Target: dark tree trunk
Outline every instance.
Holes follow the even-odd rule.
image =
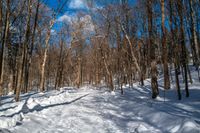
[[[188,81],[187,72],[187,56],[186,52],[185,39],[184,30],[183,15],[183,5],[182,0],[178,0],[178,12],[180,20],[180,32],[181,36],[180,40],[181,38],[181,42],[182,58],[182,62],[184,70],[184,74],[185,84],[186,97],[189,97]]]
[[[163,60],[164,76],[164,89],[168,90],[169,88],[170,90],[170,81],[169,77],[168,62],[168,51],[166,41],[166,37],[165,33],[166,35],[165,22],[165,4],[164,0],[161,0],[161,4],[162,16],[162,44],[163,52],[162,50],[163,56]]]
[[[4,28],[3,35],[2,46],[1,50],[0,63],[0,97],[2,96],[3,92],[3,87],[4,89],[3,84],[4,72],[5,58],[4,60],[5,56],[5,48],[8,38],[9,33],[10,19],[10,0],[7,0],[6,3],[7,8],[6,11],[5,27]],[[0,9],[1,11],[0,10],[1,15],[0,13],[1,16],[0,16],[2,20],[2,9]],[[0,5],[2,6],[2,0],[0,3],[1,3]],[[3,23],[1,22],[0,22],[1,25]],[[2,8],[1,6],[0,8]],[[1,30],[0,32],[2,32]]]
[[[148,0],[147,2],[147,6],[148,22],[148,26],[149,40],[149,44],[150,50],[149,54],[151,62],[151,80],[152,94],[152,98],[155,99],[158,95],[159,93],[157,79],[157,63],[155,53],[155,45],[153,39],[153,13],[152,6],[153,2],[152,4],[153,1],[152,0]]]
[[[171,44],[173,49],[171,50],[173,50],[172,53],[173,53],[172,58],[174,58],[173,61],[175,69],[175,78],[177,91],[178,99],[181,100],[181,94],[179,80],[179,75],[180,71],[179,69],[179,65],[178,61],[179,62],[178,58],[179,54],[179,52],[178,48],[174,42],[175,38],[175,37],[177,33],[174,32],[172,24],[173,24],[173,7],[172,3],[173,5],[173,0],[171,0],[169,1],[170,15],[170,19],[169,23],[170,22],[171,38]]]

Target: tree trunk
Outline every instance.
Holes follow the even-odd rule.
[[[18,101],[19,101],[21,89],[22,87],[23,76],[24,72],[24,68],[26,61],[27,54],[28,44],[30,32],[30,26],[31,10],[31,0],[28,0],[28,15],[26,19],[26,29],[24,37],[25,35],[25,41],[23,42],[22,55],[20,59],[19,58],[18,70],[19,68],[18,77],[16,92],[15,100]]]
[[[0,0],[0,37],[2,37],[2,33],[3,23],[3,13],[2,4],[2,0]]]
[[[125,37],[127,40],[131,51],[132,61],[134,65],[136,68],[136,69],[138,72],[141,78],[141,71],[139,65],[139,64],[136,57],[135,56],[133,49],[133,46],[128,35],[125,30],[122,24],[121,26],[123,33],[124,31]]]
[[[114,92],[114,88],[112,75],[112,71],[108,69],[110,68],[107,67],[109,67],[107,62],[103,53],[102,52],[102,56],[103,60],[106,70],[108,76],[108,80],[109,86],[112,92],[113,90]]]
[[[179,73],[178,75],[178,70],[177,63],[175,63],[175,73],[176,85],[177,91],[178,99],[181,100],[181,94],[179,82],[179,76],[178,78]],[[176,60],[176,59],[175,58],[175,60]]]
[[[158,72],[157,71],[157,63],[155,60],[151,62],[151,87],[153,88],[152,91],[152,97],[153,99],[156,98],[159,93],[158,89],[157,76]]]
[[[197,70],[199,67],[199,62],[200,64],[199,59],[200,59],[199,56],[199,49],[197,37],[196,30],[196,23],[194,13],[193,4],[193,0],[189,0],[190,11],[191,21],[191,26],[192,40],[192,41],[194,45],[195,49],[194,53],[195,51],[195,63]]]
[[[32,56],[35,38],[35,34],[36,30],[38,17],[39,7],[40,3],[39,0],[37,0],[37,4],[35,18],[34,19],[33,34],[31,40],[31,47],[29,53],[29,55],[27,61],[25,75],[25,82],[26,80],[25,85],[25,89],[27,92],[28,88],[29,78],[30,68],[32,61]]]
[[[55,20],[55,18],[54,18],[50,21],[50,25],[48,29],[45,41],[45,48],[42,62],[41,67],[41,71],[40,86],[40,90],[42,93],[45,89],[44,87],[45,79],[45,67],[47,58],[47,54],[49,46],[49,42],[51,34],[51,30],[54,24]]]
[[[178,0],[178,12],[180,20],[180,26],[181,38],[181,42],[182,58],[182,62],[184,70],[184,74],[185,84],[186,97],[189,97],[188,81],[187,72],[187,56],[186,52],[185,39],[184,30],[183,15],[183,5],[182,0]]]
[[[193,82],[191,74],[189,67],[189,65],[187,65],[187,72],[188,70],[189,80],[192,85]]]
[[[151,64],[151,80],[152,94],[152,98],[155,99],[159,93],[157,79],[157,63],[155,55],[155,45],[153,41],[153,17],[152,19],[153,15],[152,4],[152,0],[148,0],[147,2],[147,6],[148,22],[148,26],[149,38],[149,42],[150,52],[148,56],[150,56]]]
[[[163,56],[163,60],[164,76],[164,89],[166,90],[170,89],[170,81],[169,77],[168,62],[168,51],[166,43],[166,37],[165,33],[166,35],[165,22],[165,4],[164,0],[161,0],[161,4],[162,16],[162,44],[163,52],[162,50]]]
[[[60,47],[60,51],[59,60],[57,68],[56,79],[55,88],[56,90],[59,86],[60,87],[61,82],[62,78],[62,72],[63,62],[62,64],[63,60],[63,43],[61,38]]]
[[[5,59],[5,48],[7,41],[9,32],[10,20],[10,0],[7,0],[7,6],[6,15],[5,26],[3,36],[2,45],[1,52],[0,67],[0,97],[2,96],[3,92],[3,81],[4,79],[3,80],[4,73],[4,69],[5,61],[4,57]],[[2,17],[1,15],[0,17]],[[2,2],[1,3],[2,5]]]

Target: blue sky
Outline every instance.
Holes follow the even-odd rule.
[[[87,11],[87,7],[86,0],[67,0],[67,2],[63,9],[62,10],[57,16],[57,20],[61,21],[59,22],[66,21],[68,21],[65,19],[71,19],[76,13],[81,11],[85,12]],[[52,9],[56,10],[58,7],[59,6],[63,4],[66,0],[47,0],[47,2],[45,4]],[[57,23],[55,24],[53,29],[55,30],[59,30],[60,24]]]
[[[89,0],[67,0],[67,3],[62,11],[63,12],[59,15],[65,14],[67,12],[68,14],[72,13],[73,14],[79,11],[87,11],[87,1],[91,1]],[[121,1],[119,0],[92,0],[94,1],[94,5],[97,6],[103,6],[107,4],[119,3]],[[47,3],[46,3],[49,7],[54,9],[58,7],[58,3],[62,3],[66,0],[47,0]],[[129,4],[131,5],[135,3],[136,0],[129,0]]]
[[[62,10],[57,16],[57,21],[61,22],[62,23],[64,21],[70,21],[76,14],[76,13],[81,11],[87,13],[88,9],[88,6],[87,1],[91,1],[89,0],[67,0],[67,3],[66,4]],[[102,7],[108,4],[120,3],[120,0],[93,0],[93,5],[97,7]],[[58,6],[65,2],[66,0],[47,0],[45,4],[49,7],[55,10],[59,7]],[[53,29],[54,30],[59,30],[61,25],[58,23],[56,23]],[[129,0],[129,4],[132,5],[134,4],[136,0]]]
[[[86,0],[67,0],[67,2],[62,11],[60,15],[65,14],[66,12],[70,14],[71,12],[72,14],[78,11],[85,10],[87,9],[87,5],[85,1]],[[48,0],[46,4],[51,8],[55,9],[61,4],[66,1],[64,0]]]

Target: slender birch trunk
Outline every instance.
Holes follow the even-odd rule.
[[[162,44],[163,52],[162,50],[163,56],[163,60],[164,76],[164,89],[166,90],[170,89],[170,81],[169,77],[168,62],[168,51],[166,41],[166,35],[165,20],[165,1],[163,0],[161,0],[161,4],[162,18]]]

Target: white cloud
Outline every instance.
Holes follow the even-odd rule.
[[[52,29],[51,28],[51,33],[54,33],[56,31]]]
[[[55,30],[53,29],[51,29],[51,35],[56,35],[57,34]]]
[[[59,17],[57,20],[59,22],[66,22],[71,23],[72,19],[72,17],[66,14],[64,14],[64,15]]]
[[[62,16],[61,16],[55,21],[59,22],[63,23],[61,22],[67,23],[73,26],[74,26],[74,28],[80,27],[79,26],[80,22],[82,25],[82,29],[80,30],[83,30],[85,34],[89,34],[93,32],[94,32],[95,27],[92,21],[92,19],[90,15],[85,15],[81,17],[80,16],[79,20],[76,14],[72,14],[70,15],[66,13]]]
[[[94,25],[92,21],[92,19],[90,15],[86,15],[82,17],[81,17],[80,21],[84,24],[83,26],[83,30],[86,32],[93,32],[94,30]]]
[[[85,4],[84,0],[71,0],[69,4],[69,8],[74,9],[82,9],[87,8],[86,4]]]

